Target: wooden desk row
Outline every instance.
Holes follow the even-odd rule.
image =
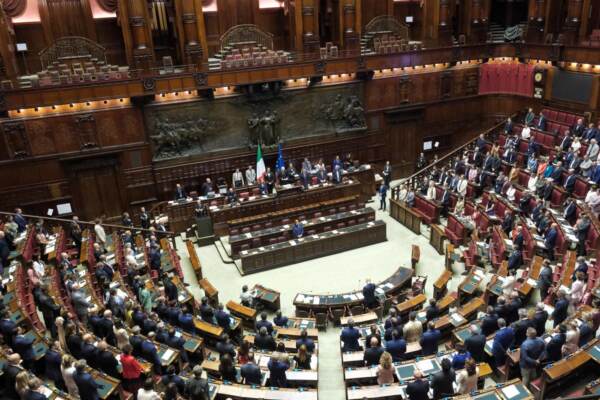
[[[353,306],[363,304],[363,299],[362,290],[358,290],[352,292],[337,294],[324,294],[320,295],[310,294],[297,294],[294,299],[294,304],[297,311],[304,311],[315,314],[321,312],[327,312],[332,309],[348,309]],[[403,267],[399,267],[394,274],[377,285],[377,292],[382,292],[387,297],[394,296],[398,294],[403,290],[411,285],[411,280],[413,273],[411,269]]]
[[[401,223],[417,235],[420,235],[421,220],[419,214],[415,212],[412,208],[402,201],[400,201],[390,198],[390,216],[395,219]]]

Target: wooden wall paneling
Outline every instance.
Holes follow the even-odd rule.
[[[41,70],[41,66],[38,54],[40,51],[47,47],[50,42],[47,42],[47,39],[43,25],[36,22],[37,23],[32,23],[13,25],[16,39],[15,42],[23,43],[27,43],[28,50],[25,54],[27,69],[24,65],[22,56],[17,56],[17,62],[19,66],[19,71],[33,73]]]
[[[92,12],[90,2],[89,0],[77,0],[80,5],[80,13],[83,18],[85,24],[85,28],[87,32],[87,37],[92,40],[97,42],[98,41],[95,27],[95,23]]]
[[[567,17],[563,24],[562,31],[564,35],[566,45],[567,44],[573,44],[577,42],[579,30],[581,23],[582,16],[583,0],[567,0]]]
[[[319,51],[320,44],[319,33],[319,7],[318,0],[302,0],[302,11],[303,43],[303,53],[315,53]]]
[[[40,20],[43,28],[44,38],[45,36],[45,42],[49,45],[54,42],[54,35],[51,23],[50,17],[47,0],[38,0],[38,7],[40,16]]]
[[[590,32],[589,28],[592,3],[592,0],[583,0],[582,9],[581,15],[582,15],[580,27],[578,37],[579,35],[579,41],[587,40]]]
[[[175,21],[178,34],[177,36],[180,54],[183,54],[184,64],[199,64],[207,58],[207,54],[206,35],[201,0],[175,0],[174,4],[175,14]]]
[[[284,15],[284,12],[282,8],[275,8],[259,9],[259,0],[253,0],[254,19],[254,23],[266,32],[273,34],[273,40],[275,49],[288,49],[290,27],[288,25],[288,17]]]
[[[125,3],[127,8],[127,13],[128,17],[127,22],[131,36],[133,64],[138,68],[149,68],[153,66],[154,60],[154,54],[149,11],[145,0],[127,0],[119,3]]]
[[[98,43],[105,47],[106,51],[107,62],[114,65],[127,65],[127,59],[125,50],[124,37],[122,31],[122,26],[118,24],[117,18],[105,18],[101,19],[95,19],[94,24]]]
[[[127,62],[127,65],[134,65],[134,59],[133,55],[134,47],[133,36],[131,31],[131,27],[129,21],[129,7],[127,1],[118,1],[118,7],[117,18],[119,19],[119,23],[123,37],[124,48]]]
[[[209,57],[219,50],[219,41],[220,37],[219,22],[218,12],[208,12],[204,14],[204,19],[206,35],[207,46],[208,50]]]
[[[15,33],[9,18],[5,13],[1,6],[0,8],[0,62],[3,67],[0,73],[0,79],[15,79],[19,72],[15,52]],[[2,105],[0,103],[0,110],[2,109]]]

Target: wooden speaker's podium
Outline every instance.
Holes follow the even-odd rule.
[[[212,244],[214,241],[214,235],[212,221],[209,216],[201,216],[196,218],[195,229],[196,230],[197,244],[201,246]]]

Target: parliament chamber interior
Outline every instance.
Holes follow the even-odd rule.
[[[485,399],[599,399],[600,395],[600,219],[600,0],[0,0],[0,395],[2,399],[244,400]]]

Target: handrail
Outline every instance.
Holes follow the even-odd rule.
[[[414,173],[408,177],[401,179],[400,183],[392,187],[392,198],[397,200],[399,195],[400,187],[407,182],[412,185],[415,179],[420,177],[429,170],[434,167],[440,165],[445,161],[453,157],[458,153],[466,148],[476,141],[481,134],[481,133],[478,133],[477,136],[450,152],[440,158],[436,161],[427,165],[420,170]],[[496,124],[482,133],[487,136],[494,131],[505,124],[505,120]],[[514,119],[519,113],[513,113],[510,117]]]
[[[133,230],[143,232],[152,233],[169,236],[175,236],[175,233],[170,231],[160,232],[149,229],[138,227],[129,227],[124,225],[112,224],[108,224],[102,223],[101,226],[108,228],[112,230],[119,230],[123,231],[128,230]],[[46,216],[35,215],[25,214],[22,213],[21,215],[29,219],[40,219],[45,220],[52,221],[63,224],[70,224],[73,220],[68,219]],[[92,227],[92,230],[96,222],[87,221],[83,221],[79,220],[78,223],[82,225],[88,225]],[[0,215],[8,216],[10,215],[14,217],[17,213],[0,211]]]

